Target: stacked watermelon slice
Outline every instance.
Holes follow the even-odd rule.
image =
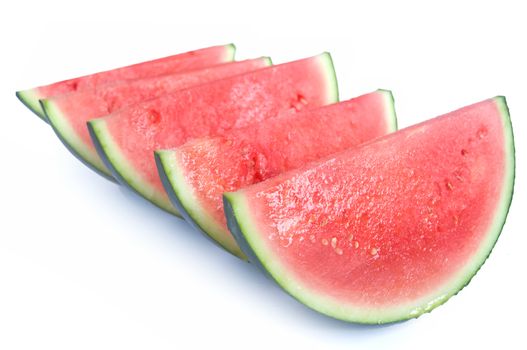
[[[96,172],[127,187],[166,211],[181,217],[223,249],[258,266],[288,293],[309,307],[334,318],[357,323],[387,323],[414,318],[437,307],[462,289],[472,278],[490,254],[503,227],[512,198],[515,162],[512,128],[505,97],[495,97],[398,131],[392,93],[381,89],[340,103],[332,60],[328,53],[274,66],[268,57],[233,62],[235,49],[233,44],[211,47],[17,92],[18,98],[37,115],[48,122],[69,151]]]

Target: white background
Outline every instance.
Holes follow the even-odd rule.
[[[0,87],[2,123],[0,130],[0,205],[0,349],[155,349],[212,347],[217,348],[352,348],[393,349],[516,348],[525,347],[526,283],[526,192],[525,161],[527,126],[526,11],[512,2],[438,2],[434,5],[396,1],[381,3],[372,1],[346,2],[346,7],[326,0],[316,4],[266,1],[238,4],[226,1],[203,3],[173,1],[166,7],[153,1],[113,3],[106,1],[61,2],[49,1],[4,1],[0,6]],[[342,100],[378,88],[393,89],[401,127],[498,94],[507,96],[513,122],[517,151],[517,177],[514,200],[505,229],[489,260],[467,288],[440,308],[416,320],[390,326],[366,327],[341,323],[312,312],[283,293],[254,268],[221,251],[181,221],[161,211],[93,173],[67,152],[49,128],[14,98],[16,90],[206,46],[234,42],[238,48],[237,59],[269,55],[278,63],[330,50],[337,70]]]

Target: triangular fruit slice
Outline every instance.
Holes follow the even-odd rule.
[[[144,197],[160,207],[177,215],[180,215],[170,202],[159,177],[154,158],[154,150],[174,148],[194,138],[215,135],[222,135],[231,129],[266,120],[288,110],[316,107],[337,101],[337,86],[330,55],[326,53],[314,57],[261,69],[256,71],[168,94],[156,99],[147,101],[122,110],[107,117],[93,120],[88,123],[91,136],[100,156],[118,181],[127,185]]]
[[[15,92],[21,102],[42,119],[46,121],[44,112],[39,104],[39,100],[60,94],[87,89],[93,89],[105,84],[125,80],[130,80],[165,74],[180,72],[187,70],[203,68],[209,66],[232,61],[234,59],[235,47],[232,43],[227,45],[217,46],[201,49],[154,60],[106,71],[58,82],[48,85]]]
[[[225,194],[225,207],[229,228],[250,259],[259,263],[284,290],[306,305],[324,314],[346,321],[365,323],[387,323],[416,317],[437,307],[461,290],[470,281],[489,255],[504,225],[512,195],[514,180],[514,146],[512,130],[505,98],[497,97],[461,109],[381,138],[241,190]]]
[[[287,114],[271,119],[263,123],[233,130],[223,136],[202,138],[193,140],[174,150],[156,151],[156,158],[161,179],[172,202],[187,220],[230,252],[237,256],[244,257],[227,227],[223,207],[222,196],[224,192],[231,192],[277,175],[285,171],[297,168],[309,162],[360,144],[396,130],[396,118],[391,91],[380,90],[347,101],[296,113]]]
[[[104,165],[97,153],[90,138],[86,124],[88,120],[104,116],[130,105],[160,96],[167,93],[224,78],[244,73],[271,65],[270,59],[266,57],[256,59],[222,64],[202,69],[173,74],[152,77],[104,85],[99,88],[73,92],[41,100],[42,107],[45,112],[49,122],[66,147],[79,159],[91,168],[104,176],[111,178],[111,173]]]

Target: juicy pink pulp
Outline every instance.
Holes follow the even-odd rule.
[[[328,103],[327,73],[323,71],[320,62],[320,56],[275,66],[173,93],[122,110],[104,119],[110,134],[124,156],[145,181],[154,186],[160,194],[166,196],[156,168],[153,152],[158,149],[166,149],[178,147],[190,139],[200,137],[225,134],[230,129],[241,127],[273,117],[287,110],[321,106]]]
[[[250,213],[249,221],[256,225],[254,230],[275,259],[298,281],[307,288],[354,304],[381,307],[386,304],[395,305],[422,297],[450,280],[472,257],[488,231],[500,197],[506,168],[502,119],[495,100],[487,100],[390,135],[299,170],[286,173],[239,191],[244,197]]]
[[[262,68],[268,65],[266,59],[263,58],[222,64],[202,69],[173,74],[122,82],[114,84],[102,86],[95,90],[91,89],[64,94],[50,99],[59,109],[68,121],[73,129],[85,144],[95,152],[95,149],[91,141],[86,124],[88,120],[104,116],[133,104],[160,96],[167,93],[243,73]]]
[[[390,105],[387,110],[386,92],[375,92],[343,102],[319,108],[273,118],[261,124],[233,130],[222,137],[208,138],[193,140],[175,150],[175,160],[185,175],[186,182],[202,207],[219,224],[227,231],[225,216],[223,210],[222,193],[231,192],[274,176],[285,171],[297,168],[309,162],[360,144],[364,142],[384,135],[392,130],[391,120],[393,111]]]
[[[225,62],[227,61],[227,53],[230,48],[226,46],[215,46],[171,56],[111,70],[62,81],[44,86],[38,87],[38,94],[41,99],[75,91],[97,88],[102,85],[119,81],[138,79],[151,76],[181,72],[188,70],[204,68],[213,65]]]

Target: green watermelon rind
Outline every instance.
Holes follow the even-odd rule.
[[[388,126],[388,132],[394,132],[398,130],[398,121],[395,108],[395,103],[392,91],[390,90],[383,89],[379,89],[376,91],[383,93],[384,97],[386,101],[385,106],[389,107],[387,123],[388,122],[387,128]]]
[[[70,122],[63,114],[60,109],[52,99],[41,99],[40,103],[50,125],[58,137],[67,149],[79,160],[97,173],[113,182],[116,182],[111,173],[98,155],[93,153],[91,149],[87,148],[85,143],[72,128]]]
[[[236,50],[236,47],[234,43],[232,43],[224,45],[225,49],[225,55],[224,62],[230,62],[234,61],[235,54]]]
[[[104,117],[90,120],[87,124],[90,135],[97,152],[105,165],[111,172],[113,177],[142,197],[146,199],[158,207],[169,213],[181,218],[181,214],[174,208],[166,198],[160,196],[160,192],[149,184],[142,180],[135,169],[126,158],[121,151],[119,147],[112,138],[107,126],[106,121]],[[150,198],[145,197],[144,193],[152,194]]]
[[[174,151],[170,150],[158,150],[156,153],[156,161],[159,173],[166,191],[172,203],[187,221],[195,228],[224,249],[236,256],[246,260],[247,258],[233,238],[225,229],[222,224],[212,217],[201,205],[192,188],[188,183],[182,169],[178,164],[174,156]],[[385,101],[385,106],[388,110],[385,115],[386,127],[387,133],[397,130],[397,120],[392,92],[388,90],[379,89],[378,92],[382,94]]]
[[[177,209],[188,223],[192,226],[215,244],[237,257],[243,260],[248,260],[234,240],[232,236],[225,236],[223,227],[218,224],[206,211],[202,209],[190,186],[188,184],[180,168],[171,161],[173,157],[173,152],[169,150],[156,150],[155,155],[156,163],[161,180],[171,202]]]
[[[39,102],[40,96],[38,92],[38,88],[31,89],[18,91],[16,93],[17,98],[29,109],[41,119],[47,123],[47,120],[44,112]]]
[[[224,206],[229,228],[246,255],[269,275],[281,287],[294,298],[310,308],[328,316],[347,322],[370,324],[382,324],[402,321],[418,317],[431,311],[445,302],[464,288],[471,280],[487,259],[496,243],[503,228],[512,200],[515,175],[515,160],[514,139],[511,121],[505,97],[499,96],[494,99],[502,118],[504,137],[504,154],[506,161],[501,197],[494,213],[494,218],[477,253],[470,260],[450,281],[432,294],[404,305],[396,305],[390,308],[385,306],[381,309],[371,309],[344,304],[326,296],[320,295],[305,288],[290,275],[280,264],[279,259],[274,258],[273,253],[267,249],[251,218],[250,211],[242,192],[224,193]]]
[[[330,52],[323,52],[318,58],[323,71],[326,78],[326,88],[327,94],[326,98],[327,104],[335,103],[339,101],[339,94],[338,83],[333,61]]]

